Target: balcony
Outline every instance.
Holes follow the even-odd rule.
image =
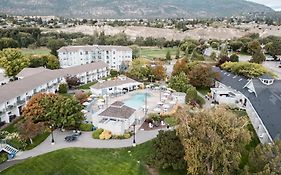
[[[11,110],[15,108],[16,107],[15,104],[11,104],[7,106],[7,110]]]
[[[20,106],[24,104],[25,102],[25,100],[19,99],[21,100],[17,100],[17,105]]]

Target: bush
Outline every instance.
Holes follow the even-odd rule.
[[[196,99],[197,104],[201,106],[202,107],[205,103],[204,97],[203,99],[202,97],[198,95]]]
[[[98,129],[94,131],[93,130],[92,137],[95,139],[99,139],[100,134],[105,130],[102,129]]]
[[[59,85],[59,89],[58,92],[62,94],[63,94],[67,93],[68,85],[65,83],[63,83]]]
[[[7,153],[3,152],[1,152],[0,155],[0,164],[8,160],[8,156]]]
[[[131,133],[127,132],[129,133],[126,133],[122,135],[112,135],[112,137],[110,138],[115,139],[121,139],[119,140],[124,139],[128,139],[132,136]]]
[[[80,130],[83,131],[92,131],[93,127],[93,125],[92,124],[82,123],[80,126]]]
[[[236,74],[250,78],[258,77],[268,72],[262,65],[254,63],[244,62],[227,62],[223,64],[222,63],[221,68],[225,70],[234,73],[232,74]]]
[[[164,119],[164,121],[167,125],[171,126],[175,126],[179,123],[177,119],[174,117],[168,117]]]
[[[112,133],[109,131],[105,130],[99,135],[99,139],[103,140],[107,140],[111,138],[112,137]]]

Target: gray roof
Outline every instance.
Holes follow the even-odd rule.
[[[51,70],[47,69],[44,71],[29,76],[23,79],[22,79],[15,81],[9,83],[0,87],[0,103],[6,102],[7,101],[13,98],[15,98],[41,85],[43,85],[55,79],[60,77],[64,77],[68,75],[77,75],[75,74],[86,72],[97,69],[101,69],[107,67],[107,66],[108,65],[103,62],[99,61],[100,62],[96,62],[89,64],[62,69],[56,70]]]
[[[131,117],[134,113],[136,110],[130,107],[126,106],[123,102],[119,103],[118,101],[118,105],[120,105],[122,103],[123,103],[123,105],[119,106],[115,106],[113,105],[117,102],[114,103],[109,107],[99,114],[100,116],[116,118],[127,119]]]
[[[43,67],[39,67],[37,68],[25,68],[17,74],[17,77],[28,77],[33,75],[38,74],[42,72],[49,70]]]
[[[142,84],[128,77],[127,76],[125,80],[120,80],[122,79],[117,78],[113,80],[106,80],[108,81],[99,82],[97,83],[92,86],[91,87],[91,88],[100,89],[111,87],[118,86],[129,83],[137,83]]]
[[[112,104],[111,105],[111,106],[120,107],[124,105],[124,103],[120,101],[117,101]]]
[[[281,84],[281,80],[274,80],[274,83],[271,85],[264,85],[258,78],[252,79],[256,94],[249,92],[247,88],[243,88],[250,80],[243,77],[232,74],[225,71],[220,70],[219,68],[215,67],[213,71],[220,73],[221,77],[220,82],[244,94],[251,102],[251,103],[260,117],[272,138],[272,139],[281,138]],[[237,78],[232,78],[235,77]]]
[[[96,50],[96,49],[108,51],[114,50],[121,51],[132,51],[132,49],[130,47],[126,46],[121,46],[105,45],[95,45],[89,46],[91,45],[86,45],[84,46],[65,46],[59,49],[58,52],[71,52],[86,51],[90,52]]]

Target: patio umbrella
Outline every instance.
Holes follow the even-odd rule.
[[[162,101],[164,101],[168,99],[166,97],[162,97],[161,100]]]
[[[160,89],[160,87],[156,87],[153,89],[158,90]]]
[[[163,107],[164,109],[168,109],[170,106],[168,104],[164,104]]]
[[[99,101],[97,102],[104,102],[105,100],[101,98],[97,100]]]
[[[97,95],[96,94],[92,94],[92,95],[89,96],[93,98],[97,97]]]
[[[88,97],[87,100],[90,101],[93,99],[90,97]]]
[[[86,106],[90,105],[90,103],[88,102],[84,102],[83,105]]]
[[[97,103],[98,106],[102,106],[106,103],[100,101],[98,102]]]
[[[161,111],[161,109],[160,108],[156,108],[155,107],[154,112],[160,113]]]

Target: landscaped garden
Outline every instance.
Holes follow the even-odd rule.
[[[149,173],[146,164],[147,156],[151,154],[152,149],[152,145],[151,141],[133,148],[113,149],[94,149],[72,148],[64,149],[49,153],[33,158],[29,159],[24,162],[14,166],[1,173],[4,175],[25,175],[38,174],[43,175],[47,174],[66,175],[77,175],[75,174],[84,175],[124,175],[128,174],[133,175],[149,175]],[[167,170],[158,172],[161,175],[181,175],[186,174],[183,172],[178,172],[173,170],[165,171]]]

